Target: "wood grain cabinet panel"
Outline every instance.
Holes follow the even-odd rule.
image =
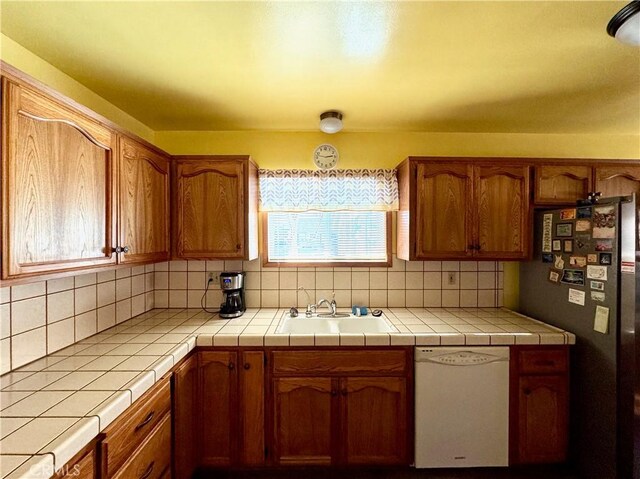
[[[416,256],[423,258],[437,258],[469,256],[473,253],[470,247],[472,243],[471,232],[472,213],[471,209],[472,199],[472,169],[470,165],[464,164],[438,164],[421,163],[417,166],[416,241]]]
[[[477,241],[475,255],[479,260],[483,257],[509,259],[523,259],[527,257],[528,233],[529,189],[529,166],[487,166],[474,167],[474,174],[476,217],[476,235]]]
[[[332,464],[333,448],[333,435],[334,399],[338,393],[332,385],[332,379],[320,377],[307,377],[303,378],[278,378],[273,380],[274,427],[274,462],[279,465],[328,465]]]
[[[246,157],[223,159],[178,157],[175,161],[175,187],[173,195],[175,216],[176,256],[185,259],[253,259],[257,257],[257,170],[254,164]]]
[[[610,166],[595,167],[595,190],[602,193],[602,197],[621,196],[635,194],[640,196],[640,166],[620,165],[610,165]]]
[[[170,215],[169,206],[169,159],[130,138],[121,137],[120,143],[119,172],[119,188],[120,192],[119,213],[119,246],[128,248],[128,252],[120,254],[119,263],[135,263],[166,260],[170,257],[169,224]]]
[[[200,444],[199,437],[200,419],[198,415],[198,376],[198,355],[191,355],[176,368],[172,376],[173,386],[173,408],[172,413],[174,420],[173,432],[174,436],[174,479],[190,479],[200,460],[199,450]]]
[[[116,144],[116,135],[108,128],[30,88],[3,78],[3,121],[2,125],[3,145],[2,155],[3,225],[2,244],[3,256],[2,277],[6,279],[113,264],[117,259],[112,250],[115,239],[115,216],[114,191],[115,169],[113,152]]]
[[[520,378],[519,387],[519,402],[520,406],[519,421],[519,463],[528,463],[560,462],[565,459],[567,444],[567,381],[565,375],[550,375],[546,376],[525,376]]]
[[[535,184],[534,203],[537,205],[575,205],[577,200],[586,198],[592,187],[593,170],[591,166],[569,165],[556,166],[552,165],[542,165],[534,167],[535,175]]]
[[[264,353],[260,351],[243,351],[241,364],[239,385],[240,405],[240,423],[241,437],[240,446],[241,454],[240,463],[245,466],[257,466],[265,464],[265,416],[264,407],[265,403],[264,364]]]
[[[528,254],[529,208],[529,166],[496,160],[478,159],[411,157],[398,166],[399,206],[397,229],[397,254],[400,259],[409,260],[454,259],[516,260],[526,258]]]
[[[407,387],[405,378],[391,377],[376,377],[374,378],[346,378],[341,380],[341,390],[343,409],[344,439],[344,462],[351,465],[364,464],[407,464]]]

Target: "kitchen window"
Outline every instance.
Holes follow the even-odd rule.
[[[341,170],[319,171],[295,170],[260,170],[260,207],[263,219],[263,263],[268,266],[386,266],[391,265],[391,212],[398,206],[397,182],[394,170]]]

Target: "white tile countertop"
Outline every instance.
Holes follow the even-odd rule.
[[[399,331],[394,333],[334,334],[277,334],[276,330],[285,311],[281,309],[248,310],[240,319],[224,320],[198,309],[158,309],[150,311],[0,377],[0,478],[48,478],[68,461],[196,346],[222,347],[243,346],[421,346],[454,345],[575,344],[575,335],[505,309],[485,308],[391,308],[384,310],[386,318]]]

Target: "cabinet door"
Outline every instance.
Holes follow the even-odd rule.
[[[476,234],[477,242],[474,255],[480,259],[484,258],[499,259],[521,259],[527,257],[528,237],[529,190],[529,166],[520,166],[498,165],[494,166],[475,166],[474,171],[474,178],[476,214]]]
[[[534,203],[542,205],[575,204],[578,199],[586,199],[587,195],[591,190],[592,180],[592,168],[589,166],[569,165],[565,166],[535,166],[535,192]]]
[[[174,427],[173,431],[174,437],[174,463],[175,479],[190,479],[199,462],[198,448],[200,444],[198,440],[200,423],[198,416],[198,360],[197,355],[192,355],[177,368],[172,376],[173,384],[173,409]]]
[[[201,406],[200,411],[202,464],[208,466],[228,466],[234,463],[238,447],[237,434],[237,356],[236,352],[220,351],[207,351],[200,353],[200,378]]]
[[[406,378],[388,377],[356,378],[341,379],[342,413],[343,417],[342,452],[343,461],[349,464],[400,464],[409,465],[407,441],[407,393]]]
[[[187,259],[236,258],[240,259],[244,258],[245,219],[244,162],[231,160],[176,160],[176,189],[175,193],[176,211],[176,253],[178,257]]]
[[[120,180],[119,229],[119,246],[128,248],[128,252],[120,254],[119,263],[134,263],[150,261],[163,261],[169,259],[169,205],[168,201],[169,185],[169,160],[141,144],[123,136],[120,143],[119,176]]]
[[[337,395],[336,389],[332,387],[332,379],[324,377],[314,378],[278,378],[273,380],[273,398],[274,416],[273,429],[275,450],[274,455],[275,465],[328,465],[332,463],[333,447],[332,433],[335,429],[332,423],[338,418],[332,413]]]
[[[438,164],[420,163],[417,167],[416,192],[416,259],[441,258],[463,258],[471,255],[472,234],[471,210],[472,198],[471,181],[472,183],[471,166],[466,164]]]
[[[117,258],[112,251],[115,239],[114,177],[115,169],[113,154],[116,135],[100,124],[28,88],[9,81],[5,78],[3,84],[2,212],[3,216],[2,248],[3,252],[3,278],[7,279],[38,274],[114,264]]]
[[[263,465],[265,461],[265,451],[264,428],[265,421],[264,410],[264,351],[244,351],[242,355],[240,374],[240,421],[241,439],[240,444],[241,464],[247,466],[254,466]]]
[[[630,195],[634,193],[640,196],[640,166],[629,166],[621,165],[617,166],[596,167],[595,172],[596,179],[595,184],[595,191],[601,192],[603,197]]]
[[[565,375],[550,376],[521,376],[519,380],[518,454],[520,463],[532,463],[561,462],[566,458],[567,438],[567,379]]]

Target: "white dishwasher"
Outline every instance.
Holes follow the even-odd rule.
[[[462,347],[449,347],[415,348],[415,468],[508,466],[509,396],[509,347],[486,347],[468,348]]]

